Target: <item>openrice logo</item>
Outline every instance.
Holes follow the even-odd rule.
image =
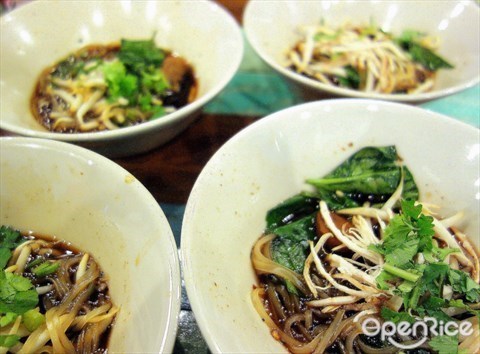
[[[445,322],[432,317],[427,317],[412,324],[403,320],[396,324],[390,321],[381,323],[378,319],[372,318],[365,319],[362,324],[362,333],[370,337],[380,335],[381,341],[386,341],[398,348],[403,349],[414,349],[425,343],[428,339],[428,333],[432,336],[440,336],[444,335],[451,336],[468,336],[472,335],[474,331],[471,323],[467,321],[459,322],[451,321]],[[397,335],[400,336],[408,336],[420,339],[414,343],[407,345],[400,344],[393,338]]]

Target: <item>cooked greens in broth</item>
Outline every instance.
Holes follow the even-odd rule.
[[[412,94],[430,91],[434,87],[436,71],[443,68],[449,69],[454,67],[435,53],[439,45],[439,39],[416,31],[406,30],[398,37],[374,25],[354,25],[350,23],[346,23],[337,28],[322,23],[317,25],[303,26],[299,28],[301,39],[288,51],[286,66],[298,73],[328,85],[346,88],[370,93],[393,94]]]
[[[111,301],[107,279],[95,259],[87,253],[80,252],[67,243],[30,233],[22,233],[8,226],[0,226],[0,265],[2,269],[0,273],[0,353],[106,353],[109,335],[118,309]]]
[[[157,47],[153,40],[128,40],[122,39],[120,44],[100,45],[91,45],[84,47],[43,71],[38,80],[31,99],[31,110],[35,118],[50,131],[66,133],[112,130],[145,122],[162,117],[186,105],[195,99],[197,92],[197,84],[193,67],[183,58],[169,51]]]
[[[272,336],[283,343],[292,353],[417,353],[478,353],[480,349],[480,337],[478,324],[480,312],[479,258],[474,246],[458,226],[464,216],[462,212],[443,218],[438,216],[439,207],[419,200],[419,192],[412,174],[399,157],[394,146],[361,148],[326,176],[306,180],[312,189],[295,195],[268,211],[266,218],[266,230],[254,245],[251,256],[252,265],[258,277],[258,282],[251,294],[253,305],[263,320],[270,328]],[[407,334],[396,332],[389,336],[364,331],[366,324],[373,323],[409,326],[428,317],[441,324],[452,323],[473,329],[470,335],[450,335],[446,332],[434,333],[429,326]]]

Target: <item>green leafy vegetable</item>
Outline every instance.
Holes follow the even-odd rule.
[[[277,228],[272,231],[278,236],[274,240],[272,246],[272,257],[274,261],[298,273],[302,273],[307,254],[308,246],[308,240],[313,240],[315,236],[314,223],[314,216],[311,215],[286,225]]]
[[[160,94],[171,87],[165,75],[160,68],[149,71],[151,72],[145,72],[145,71],[141,73],[141,77],[142,85],[148,90],[155,93]]]
[[[402,177],[402,170],[405,170],[404,178],[405,182],[405,186],[403,194],[403,198],[417,200],[418,198],[418,190],[411,174],[406,167],[398,166],[399,160],[395,146],[388,146],[386,147],[367,147],[360,150],[354,154],[330,173],[322,178],[312,179],[307,180],[308,183],[316,187],[319,198],[327,202],[330,208],[335,210],[343,208],[356,207],[363,204],[364,200],[358,200],[358,195],[366,195],[373,196],[373,199],[384,200],[394,193]]]
[[[12,312],[9,312],[0,317],[0,327],[4,327],[14,322],[18,316],[17,314]]]
[[[126,68],[123,63],[116,61],[104,64],[102,68],[108,87],[108,96],[110,101],[115,101],[122,97],[130,101],[135,101],[138,90],[138,80],[136,76],[131,74],[127,74]]]
[[[37,266],[42,263],[46,261],[45,260],[43,257],[39,257],[34,260],[28,263],[25,267],[26,270],[28,270],[36,266]]]
[[[9,260],[11,256],[11,250],[15,249],[19,245],[24,242],[24,240],[20,232],[7,226],[3,225],[0,228],[0,269],[4,269]]]
[[[360,76],[357,70],[353,67],[349,65],[349,66],[344,67],[344,68],[346,72],[346,76],[345,77],[339,76],[337,78],[340,85],[341,86],[351,88],[358,89],[360,85]]]
[[[449,264],[441,262],[447,254],[458,251],[450,248],[442,250],[433,244],[434,231],[433,226],[433,218],[422,214],[422,205],[417,204],[413,201],[401,200],[401,212],[392,219],[384,232],[384,241],[379,245],[373,245],[369,247],[384,256],[385,262],[383,270],[377,278],[377,285],[380,289],[392,291],[403,299],[404,311],[394,312],[386,308],[382,309],[381,314],[384,319],[392,321],[396,323],[403,320],[408,321],[412,315],[433,317],[439,321],[447,322],[455,320],[441,310],[450,307],[457,307],[465,309],[470,313],[478,315],[477,311],[470,308],[461,298],[465,298],[469,302],[480,302],[480,285],[473,281],[467,273],[450,268]],[[433,339],[429,344],[440,353],[457,353],[458,343],[458,338],[440,336]],[[446,300],[443,294],[446,285],[452,288],[454,300]],[[423,254],[426,262],[418,265],[414,260],[418,253]]]
[[[416,321],[414,317],[405,312],[399,312],[393,311],[388,308],[385,307],[381,309],[381,315],[385,320],[390,321],[396,324],[397,324],[404,321],[409,323],[412,324]]]
[[[165,57],[165,52],[161,49],[156,47],[153,39],[147,40],[128,40],[122,39],[121,46],[118,56],[128,69],[139,74],[140,74],[146,71],[151,67],[157,67],[161,65]]]
[[[161,66],[165,57],[165,52],[161,49],[156,47],[153,40],[140,41],[122,40],[120,49],[118,55],[119,60],[104,63],[101,67],[108,87],[107,95],[110,102],[116,102],[121,98],[128,99],[128,105],[132,107],[139,106],[143,112],[148,113],[152,119],[165,115],[165,110],[162,105],[161,95],[165,93],[170,88],[170,84],[162,71]]]
[[[433,339],[429,341],[429,345],[435,350],[438,351],[438,354],[454,354],[458,353],[458,336],[454,336],[440,335],[442,336],[437,336],[433,338]]]
[[[34,268],[33,269],[32,271],[36,276],[41,277],[55,273],[59,266],[59,262],[44,262]]]
[[[19,342],[20,338],[20,336],[11,334],[13,335],[0,335],[0,347],[3,347],[10,348],[17,344]]]
[[[85,66],[85,62],[80,58],[74,56],[70,56],[58,64],[55,69],[52,75],[63,79],[75,78],[79,73],[83,72]]]
[[[3,314],[11,313],[22,314],[31,309],[36,307],[38,300],[38,295],[29,279],[23,277],[9,272],[1,271],[0,274],[0,313]]]
[[[439,56],[429,49],[419,44],[419,41],[423,35],[423,34],[417,31],[407,30],[402,33],[400,37],[396,38],[396,42],[405,50],[409,53],[414,61],[419,63],[427,69],[431,71],[435,71],[442,68],[453,68],[454,66],[441,57]]]
[[[394,146],[385,147],[370,147],[359,150],[324,178],[306,180],[316,187],[316,191],[312,193],[303,192],[287,199],[269,211],[266,217],[266,232],[277,235],[272,244],[272,257],[278,263],[299,273],[303,272],[303,266],[308,253],[308,240],[314,240],[316,233],[314,222],[320,198],[325,200],[331,209],[336,209],[360,205],[363,201],[358,200],[358,194],[377,195],[379,199],[389,198],[397,188],[401,178],[402,171],[404,171],[404,188],[406,195],[415,199],[418,195],[418,190],[412,177],[406,168],[398,166],[398,157]],[[343,194],[338,194],[339,189]]]
[[[276,228],[287,224],[297,219],[302,218],[315,212],[318,208],[319,200],[305,193],[301,193],[290,198],[282,202],[282,203],[268,211],[266,218],[268,231],[273,232]]]
[[[408,45],[408,50],[412,57],[414,61],[418,62],[431,71],[435,71],[441,68],[453,68],[453,66],[441,57],[437,55],[433,52],[427,48],[423,47],[416,43],[412,43]]]
[[[390,222],[384,233],[384,242],[380,245],[372,245],[370,248],[383,255],[388,265],[403,268],[407,268],[412,265],[412,261],[415,255],[426,250],[431,251],[433,246],[432,239],[434,234],[432,217],[421,214],[422,209],[422,205],[415,205],[414,200],[401,200],[401,214],[395,216]]]

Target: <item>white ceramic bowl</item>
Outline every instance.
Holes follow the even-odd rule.
[[[337,96],[380,99],[405,102],[421,102],[452,94],[477,84],[480,80],[480,10],[476,2],[460,0],[443,1],[427,0],[414,3],[402,0],[389,0],[385,1],[371,0],[342,0],[338,1],[320,0],[316,1],[250,0],[244,12],[243,23],[248,41],[261,58],[274,69],[309,92],[327,94]],[[451,70],[439,70],[434,90],[426,93],[412,94],[378,94],[362,92],[350,89],[331,86],[296,73],[284,67],[285,53],[299,40],[298,29],[300,25],[319,23],[323,19],[334,26],[347,20],[360,25],[373,22],[385,30],[398,34],[407,29],[413,29],[440,36],[441,44],[439,54],[449,60],[456,67]]]
[[[72,144],[35,138],[0,138],[0,222],[22,230],[29,230],[48,235],[54,235],[59,239],[68,241],[79,248],[92,254],[109,277],[110,294],[113,300],[120,308],[110,339],[109,352],[136,353],[167,353],[172,351],[176,334],[180,304],[180,276],[177,249],[169,224],[159,205],[145,187],[128,172],[103,156]]]
[[[211,351],[225,353],[261,353],[286,352],[285,348],[270,335],[270,331],[254,309],[250,299],[250,293],[256,281],[250,260],[251,248],[265,228],[265,215],[268,210],[287,198],[307,188],[304,179],[325,175],[360,147],[394,144],[413,174],[421,192],[421,199],[439,203],[447,210],[465,210],[469,224],[465,230],[480,247],[478,236],[480,205],[480,137],[479,130],[444,116],[414,107],[397,103],[355,99],[339,99],[322,101],[296,106],[273,114],[258,121],[241,131],[220,148],[207,164],[195,184],[188,201],[183,222],[181,243],[183,271],[188,294],[196,319]]]
[[[147,151],[168,141],[185,129],[195,118],[196,113],[226,86],[238,68],[243,54],[243,39],[238,24],[225,10],[215,3],[203,0],[192,1],[48,1],[37,0],[0,17],[0,31],[2,35],[0,50],[0,128],[15,134],[59,140],[79,144],[111,157],[130,155]],[[37,78],[42,70],[77,49],[87,44],[116,42],[122,38],[133,39],[150,39],[155,32],[156,45],[172,50],[185,58],[193,65],[199,85],[198,99],[188,105],[162,118],[132,127],[96,133],[68,134],[48,132],[36,122],[30,111],[29,102]]]

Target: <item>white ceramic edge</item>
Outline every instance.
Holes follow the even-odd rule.
[[[180,311],[181,295],[181,287],[180,264],[177,247],[170,225],[168,224],[169,233],[168,238],[168,246],[173,257],[168,261],[169,267],[168,271],[169,277],[169,287],[171,291],[168,307],[168,317],[166,321],[165,331],[163,334],[163,338],[159,353],[172,353],[178,328],[178,320]],[[122,167],[111,160],[95,152],[79,146],[60,141],[41,139],[33,137],[0,137],[0,146],[4,144],[34,145],[38,145],[53,149],[64,150],[68,150],[79,156],[90,159],[98,164],[102,164],[114,169],[118,170],[119,174],[131,174]],[[143,184],[137,180],[139,184],[139,189],[143,199],[150,200],[152,204],[156,206],[158,213],[163,216],[161,219],[168,220],[159,204]]]
[[[293,81],[307,86],[313,89],[334,94],[334,95],[355,98],[387,100],[397,102],[411,103],[429,101],[434,99],[444,97],[462,91],[474,86],[480,82],[480,74],[470,80],[465,84],[453,86],[447,89],[433,91],[424,93],[414,94],[398,94],[394,95],[369,93],[328,85],[301,75],[285,68],[271,58],[255,40],[253,40],[254,36],[249,25],[250,17],[256,2],[260,2],[263,0],[249,0],[243,14],[243,23],[246,37],[249,43],[262,60],[277,72]],[[476,5],[473,1],[467,3],[470,8],[469,10],[476,11],[478,16],[480,16],[480,7]]]
[[[402,109],[406,113],[420,110],[424,111],[425,116],[430,116],[437,120],[441,120],[453,126],[458,126],[479,134],[480,130],[468,124],[438,113],[417,107],[397,102],[381,101],[370,99],[348,98],[337,98],[334,99],[304,103],[273,113],[257,121],[241,130],[225,143],[209,160],[198,177],[191,191],[185,210],[182,226],[182,230],[186,230],[186,222],[195,212],[195,205],[197,202],[197,192],[203,179],[207,177],[210,161],[214,160],[216,156],[222,154],[223,150],[236,143],[237,140],[242,139],[244,135],[248,135],[251,130],[258,129],[259,126],[267,124],[278,117],[320,105],[334,105],[348,103],[356,103],[366,106],[370,104],[386,107],[392,107],[396,106]],[[186,291],[198,325],[205,340],[210,350],[215,353],[223,353],[220,347],[209,328],[208,320],[204,318],[201,311],[201,305],[197,300],[197,288],[195,285],[195,278],[189,263],[189,238],[183,236],[183,231],[180,246],[182,268]]]
[[[239,67],[244,54],[244,45],[242,33],[240,27],[231,14],[224,9],[221,5],[209,0],[195,0],[201,1],[221,11],[225,16],[233,30],[240,46],[238,56],[231,59],[231,65],[226,76],[211,89],[198,99],[172,113],[171,113],[160,119],[147,122],[133,126],[114,130],[98,132],[89,132],[78,134],[70,134],[56,133],[45,131],[36,131],[29,129],[18,127],[12,124],[6,123],[0,119],[0,128],[15,134],[26,136],[76,143],[95,142],[113,140],[145,132],[155,127],[172,125],[185,116],[189,115],[200,109],[217,95],[231,80],[237,71]]]

